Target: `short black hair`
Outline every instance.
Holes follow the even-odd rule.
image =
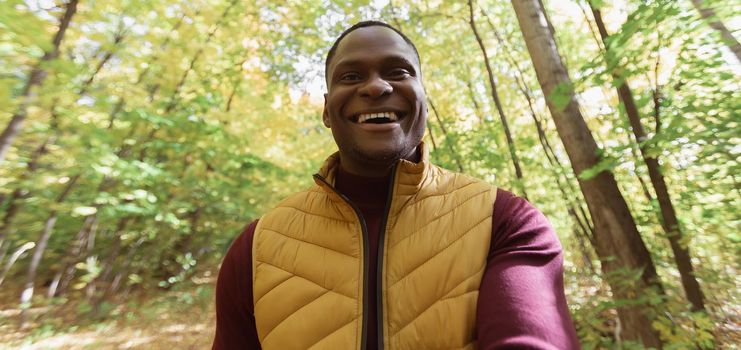
[[[325,80],[328,80],[328,70],[330,62],[335,54],[339,44],[343,38],[356,29],[373,26],[379,26],[388,28],[394,31],[402,37],[406,43],[412,47],[415,53],[418,62],[421,66],[421,62],[418,50],[412,41],[398,29],[385,22],[374,20],[368,20],[359,22],[344,30],[341,34],[335,41],[327,54],[325,62]]]

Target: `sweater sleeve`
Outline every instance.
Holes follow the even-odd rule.
[[[563,258],[561,245],[552,227],[544,215],[525,200],[503,190],[498,190],[494,206],[492,225],[492,237],[487,265],[481,284],[477,308],[478,349],[578,349],[579,345],[565,299],[563,283]]]
[[[232,244],[223,260],[218,276],[216,290],[216,330],[212,350],[221,350],[244,349],[251,350],[260,349],[256,328],[252,300],[253,295],[252,288],[252,241],[257,221],[253,221]]]

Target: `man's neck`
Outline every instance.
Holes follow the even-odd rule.
[[[340,162],[339,166],[345,173],[368,178],[386,178],[391,175],[391,171],[394,165],[399,162],[399,159],[395,159],[390,162],[363,162],[363,164],[354,164],[353,162],[343,161],[342,153],[340,156]],[[416,147],[414,151],[409,155],[401,158],[411,162],[418,163],[422,158],[419,147]]]
[[[389,177],[368,177],[349,173],[340,167],[337,171],[335,179],[335,188],[341,193],[347,196],[353,202],[362,208],[373,207],[383,208],[388,192]]]

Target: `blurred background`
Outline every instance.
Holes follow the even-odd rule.
[[[644,348],[641,342],[626,339],[633,325],[619,322],[624,307],[638,307],[646,311],[655,335],[668,349],[737,348],[741,338],[738,271],[741,253],[741,166],[741,93],[741,3],[717,0],[542,0],[540,10],[559,53],[555,56],[529,49],[511,2],[490,0],[466,1],[274,1],[200,0],[190,1],[0,0],[0,219],[0,349],[209,349],[215,321],[213,307],[214,283],[223,254],[243,228],[285,196],[313,184],[311,175],[335,148],[330,131],[321,125],[324,84],[324,54],[344,28],[363,19],[382,19],[406,33],[419,48],[430,110],[426,139],[434,163],[481,178],[526,197],[549,217],[564,245],[566,293],[583,348]],[[648,254],[638,266],[621,264],[635,247],[613,247],[614,251],[595,250],[605,233],[592,221],[600,207],[586,203],[582,190],[599,174],[612,174],[630,213]],[[573,101],[578,102],[575,118],[584,119],[597,148],[582,149],[596,155],[593,164],[575,166],[568,159],[579,147],[565,150],[553,113]],[[530,55],[567,67],[570,77],[545,94]],[[656,270],[657,279],[643,286],[641,271]]]

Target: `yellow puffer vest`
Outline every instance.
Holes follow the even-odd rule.
[[[364,349],[367,322],[379,322],[379,346],[386,349],[474,349],[476,340],[475,321],[478,290],[486,264],[491,234],[491,220],[495,191],[487,183],[431,165],[424,159],[419,164],[401,160],[395,167],[387,213],[379,238],[378,320],[365,319],[368,306],[364,299],[369,278],[366,274],[368,249],[366,229],[358,209],[332,187],[339,157],[335,155],[329,158],[315,179],[317,186],[291,196],[259,220],[253,242],[253,274],[254,308],[258,337],[264,350],[312,349]]]

